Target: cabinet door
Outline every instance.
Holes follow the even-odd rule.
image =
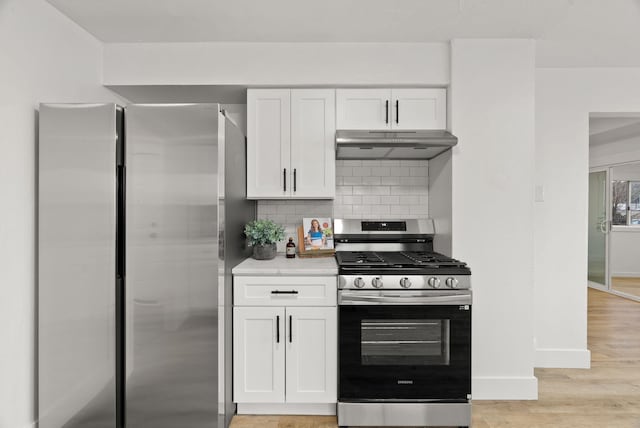
[[[336,98],[337,120],[336,127],[340,130],[381,130],[390,129],[391,125],[391,91],[388,89],[336,89]]]
[[[335,89],[301,89],[291,91],[291,177],[292,183],[291,196],[299,198],[334,198],[335,191]]]
[[[420,129],[446,129],[446,89],[438,88],[431,88],[427,89],[392,89],[392,128],[409,130]]]
[[[235,307],[233,311],[234,315],[233,323],[234,360],[233,368],[234,402],[249,403],[263,402],[274,403],[284,402],[285,396],[284,372],[285,366],[285,312],[283,307]]]
[[[255,199],[266,198],[282,198],[290,195],[291,188],[290,173],[290,89],[249,89],[247,93],[247,197]]]
[[[328,403],[335,402],[337,397],[337,307],[306,307],[292,308],[286,307],[286,337],[287,355],[286,378],[286,402],[291,403]]]

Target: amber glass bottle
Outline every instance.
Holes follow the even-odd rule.
[[[294,242],[292,237],[290,237],[288,242],[286,245],[286,257],[289,258],[295,258],[295,255],[296,251]]]

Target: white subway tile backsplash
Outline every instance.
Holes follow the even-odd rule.
[[[417,176],[426,177],[428,174],[428,169],[425,165],[425,167],[411,167],[409,168],[410,176]]]
[[[336,176],[338,177],[353,176],[353,167],[340,166],[336,166]]]
[[[428,178],[427,176],[419,177],[421,176],[415,177],[399,177],[400,179],[400,184],[402,185],[417,186],[425,186],[425,188],[428,184]]]
[[[359,176],[345,176],[344,178],[343,176],[344,184],[345,185],[357,185],[362,184],[362,181],[363,177]]]
[[[354,167],[352,168],[353,172],[353,176],[357,176],[362,177],[371,176],[372,168],[370,167]]]
[[[406,196],[399,196],[399,203],[402,204],[413,204],[418,205],[420,202],[420,197],[418,196],[413,195],[410,195]]]
[[[389,205],[395,204],[399,204],[399,196],[380,196],[380,204]]]
[[[391,167],[390,170],[390,175],[396,177],[409,176],[409,168],[400,166],[396,167]]]
[[[343,195],[352,195],[353,193],[353,186],[343,185],[345,186],[340,186],[336,187],[336,194]]]
[[[381,202],[381,196],[376,196],[378,195],[374,196],[362,196],[362,203],[364,204],[375,205],[379,205]]]
[[[427,165],[427,161],[415,160],[400,160],[400,165],[404,167],[416,167],[424,165]]]
[[[380,185],[381,183],[381,177],[373,176],[369,176],[371,177],[361,177],[362,179],[362,184],[369,185]]]
[[[362,160],[342,160],[344,161],[339,161],[337,162],[342,162],[343,166],[347,166],[356,167],[362,166]]]
[[[384,176],[382,177],[381,178],[381,184],[384,185],[399,185],[401,180],[400,179],[401,177]]]
[[[401,165],[401,161],[399,160],[384,160],[384,166],[392,167],[396,167]]]
[[[362,202],[362,196],[343,195],[341,198],[342,198],[342,204],[344,205],[348,205],[361,204]]]

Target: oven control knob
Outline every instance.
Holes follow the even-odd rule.
[[[355,277],[354,283],[355,287],[359,288],[363,288],[365,286],[365,282],[361,277],[357,277],[356,279]]]
[[[400,279],[400,283],[401,287],[406,288],[412,287],[411,286],[411,282],[409,278],[405,277]]]
[[[432,277],[428,279],[428,285],[432,288],[440,288],[440,279],[436,277]]]
[[[377,277],[373,279],[372,282],[373,287],[377,288],[381,288],[383,286],[383,282],[382,282],[381,278]]]
[[[449,288],[453,288],[453,289],[457,288],[457,286],[459,282],[456,278],[452,277],[450,277],[445,280],[445,285]]]

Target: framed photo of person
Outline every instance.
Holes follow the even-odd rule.
[[[319,255],[323,254],[330,255],[334,253],[333,227],[331,218],[321,217],[312,217],[310,218],[303,218],[303,224],[298,230],[298,235],[299,252],[301,256],[308,255]]]

